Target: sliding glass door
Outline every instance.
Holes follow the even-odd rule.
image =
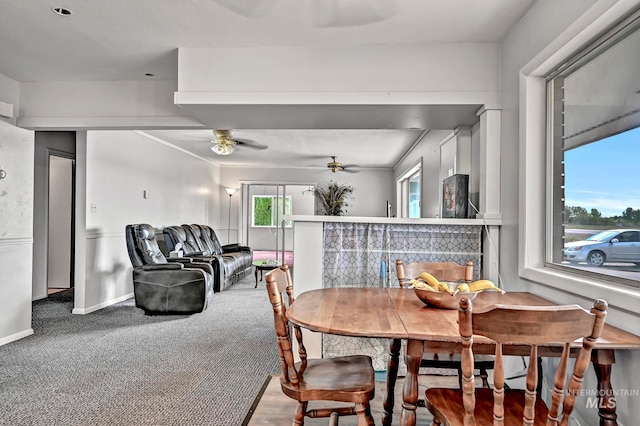
[[[256,252],[264,252],[262,256],[284,261],[286,252],[291,252],[293,247],[292,225],[290,221],[282,219],[286,215],[314,215],[314,200],[313,193],[308,191],[310,185],[276,183],[251,183],[243,185],[243,195],[247,208],[243,219],[247,238],[247,244]]]

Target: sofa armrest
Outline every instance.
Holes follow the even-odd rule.
[[[183,257],[167,257],[166,260],[171,263],[181,263],[183,264],[192,262],[192,260],[191,258]]]
[[[141,269],[145,271],[153,271],[174,270],[178,270],[183,269],[183,264],[179,263],[175,262],[177,263],[155,264],[147,264],[142,266]]]
[[[229,244],[221,246],[223,253],[233,252],[235,252],[239,251],[239,244],[237,243],[232,243],[234,244]]]
[[[211,263],[199,262],[195,262],[191,261],[193,262],[184,263],[185,268],[190,268],[199,269],[204,271],[208,273],[214,277],[214,268]]]
[[[242,251],[247,252],[252,252],[252,251],[251,247],[247,246],[240,245],[239,243],[232,243],[234,244],[229,244],[222,246],[223,253],[240,252]]]

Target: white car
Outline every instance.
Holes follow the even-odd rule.
[[[633,229],[615,229],[600,232],[589,237],[585,240],[572,242],[566,244],[563,250],[564,256],[564,260],[572,263],[585,262],[592,266],[601,266],[606,262],[630,262],[640,266],[640,231]]]

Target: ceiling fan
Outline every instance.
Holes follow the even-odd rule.
[[[333,160],[327,163],[327,168],[332,172],[334,173],[338,171],[352,172],[352,173],[356,171],[351,170],[346,168],[351,166],[344,165],[340,162],[336,160],[336,156],[331,156],[329,157]]]
[[[237,139],[232,138],[231,130],[213,130],[214,138],[210,140],[214,145],[210,148],[213,152],[219,155],[224,156],[232,154],[236,149],[237,146],[244,146],[255,149],[268,149],[266,145],[259,144],[253,141]]]

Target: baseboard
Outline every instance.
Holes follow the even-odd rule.
[[[134,293],[132,292],[114,299],[109,300],[93,306],[86,308],[75,308],[72,310],[72,314],[78,314],[82,315],[91,313],[104,308],[134,297]]]
[[[32,328],[23,331],[0,339],[0,346],[2,346],[12,342],[34,334],[34,332]]]

